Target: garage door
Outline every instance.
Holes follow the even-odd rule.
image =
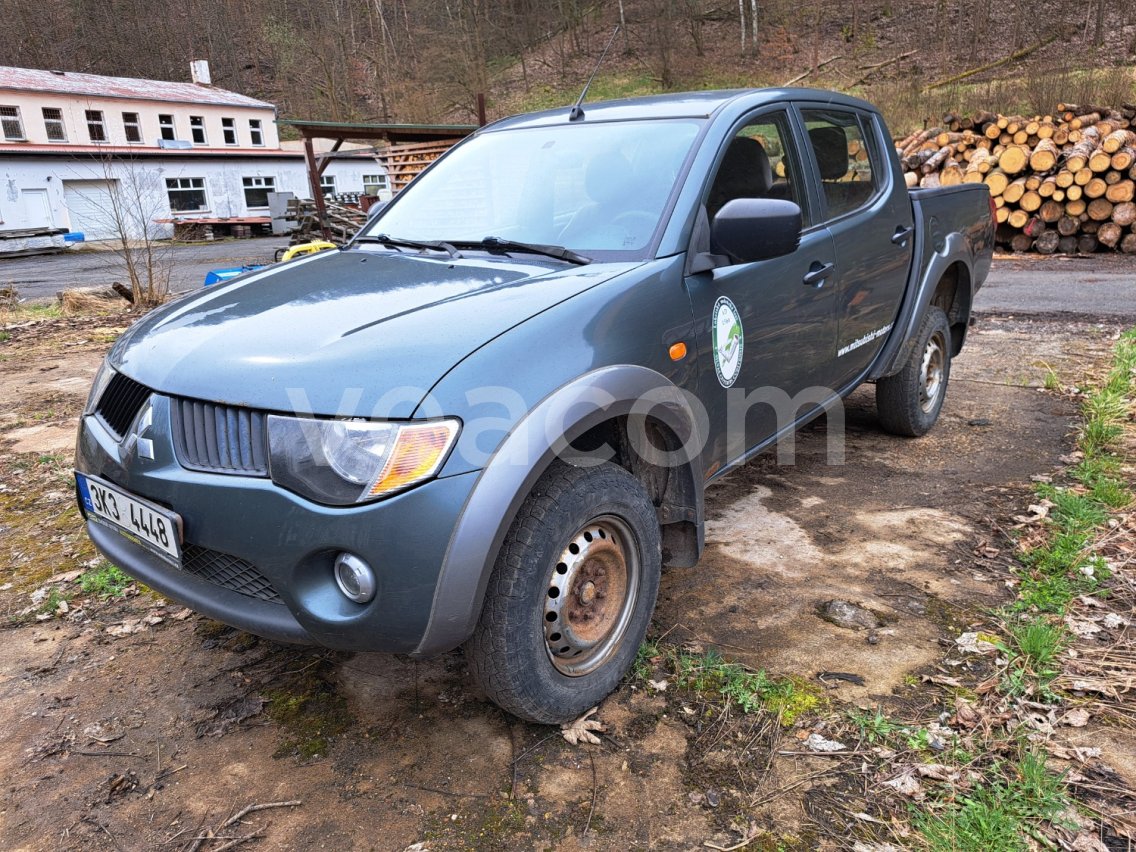
[[[118,234],[112,203],[113,193],[117,192],[117,180],[74,180],[64,182],[65,204],[68,210],[71,230],[84,233],[87,240],[101,240],[117,238]]]

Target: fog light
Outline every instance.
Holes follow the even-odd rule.
[[[356,603],[365,604],[374,599],[377,584],[374,572],[362,559],[352,554],[344,552],[336,557],[334,569],[335,580],[341,592],[348,598]]]

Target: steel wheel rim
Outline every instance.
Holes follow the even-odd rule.
[[[945,342],[941,333],[936,332],[929,339],[923,354],[921,366],[920,401],[921,409],[926,413],[932,412],[937,404],[941,395],[943,386],[946,360],[946,353]]]
[[[544,599],[544,631],[546,652],[557,671],[567,676],[578,677],[594,671],[610,659],[620,647],[635,612],[641,569],[635,538],[628,525],[616,516],[604,515],[589,521],[571,537],[549,572]]]

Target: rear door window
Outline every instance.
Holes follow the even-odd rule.
[[[817,166],[827,210],[827,219],[835,219],[866,205],[874,195],[878,181],[878,169],[873,161],[875,157],[861,116],[855,112],[831,109],[817,110],[804,109],[801,113],[807,132],[809,146]]]

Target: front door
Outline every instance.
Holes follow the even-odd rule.
[[[835,294],[830,281],[835,259],[832,237],[825,227],[812,224],[806,188],[796,176],[803,174],[787,111],[774,109],[750,118],[740,125],[719,155],[719,165],[704,198],[708,222],[726,202],[739,198],[779,198],[796,202],[803,210],[804,228],[799,249],[790,255],[753,263],[732,263],[685,278],[695,317],[699,364],[698,395],[706,407],[710,422],[709,441],[704,454],[706,477],[744,457],[748,451],[783,431],[826,396],[815,389],[829,385],[834,338]]]

